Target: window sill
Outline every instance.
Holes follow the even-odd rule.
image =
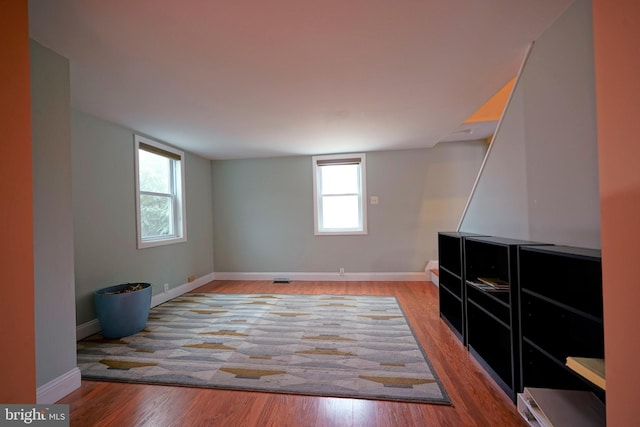
[[[185,242],[187,241],[187,237],[179,237],[177,238],[170,238],[153,240],[143,241],[138,240],[137,245],[137,249],[143,249],[147,248],[167,245]]]
[[[343,235],[366,235],[369,233],[365,230],[363,231],[315,231],[313,235],[320,236]]]

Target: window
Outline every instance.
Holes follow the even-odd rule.
[[[314,209],[315,215],[314,219],[315,235],[350,234],[367,234],[366,215],[366,191],[365,154],[312,156],[313,167]]]
[[[149,139],[136,135],[135,142],[136,187],[137,221],[137,245],[139,249],[156,246],[186,241],[186,220],[184,198],[184,152]]]

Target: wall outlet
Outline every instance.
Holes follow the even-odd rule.
[[[345,273],[345,269],[344,268],[340,268],[339,270],[339,274],[342,275],[346,274]]]
[[[169,284],[164,284],[164,293],[167,293],[169,290]]]
[[[190,275],[188,278],[188,283],[190,283],[194,281],[195,281],[196,277],[195,275]]]

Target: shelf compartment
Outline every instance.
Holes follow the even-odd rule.
[[[472,303],[467,305],[467,312],[469,324],[468,331],[468,338],[469,348],[474,353],[481,357],[483,361],[500,380],[498,383],[511,398],[515,399],[514,388],[514,375],[512,361],[512,331],[502,323],[498,321],[483,309]]]
[[[511,324],[510,315],[510,311],[508,303],[509,293],[507,292],[489,292],[483,291],[467,283],[467,301],[471,301],[481,307],[503,323],[509,328]]]
[[[455,275],[461,276],[462,272],[462,253],[461,238],[458,233],[450,233],[440,232],[438,235],[438,243],[440,266],[445,268]]]
[[[441,311],[440,313],[441,317],[456,334],[465,346],[467,345],[466,332],[466,309],[465,305],[466,297],[466,289],[464,285],[464,250],[466,238],[480,236],[476,234],[454,231],[447,232],[438,232],[439,278],[440,293],[442,300],[440,306]]]
[[[576,390],[583,390],[592,391],[601,401],[605,401],[605,393],[595,385],[567,368],[560,362],[526,339],[523,339],[522,351],[523,357],[523,368],[522,387],[535,387]]]
[[[444,287],[452,293],[462,299],[462,293],[461,278],[451,273],[448,269],[441,267],[439,270],[439,286]]]
[[[509,282],[509,269],[510,265],[509,250],[509,246],[498,245],[488,242],[470,239],[465,240],[465,261],[466,279],[469,280],[479,277],[496,277]]]
[[[543,295],[537,293],[528,289],[523,289],[525,290],[521,290],[522,295],[527,294],[533,297],[541,300],[558,307],[571,313],[575,315],[589,319],[595,322],[602,323],[602,318],[594,316],[593,315],[583,311],[567,305],[556,300],[553,300]]]
[[[602,318],[603,313],[602,300],[602,276],[600,251],[587,249],[566,247],[565,246],[535,247],[521,246],[519,254],[519,263],[521,272],[520,285],[522,290],[529,290],[548,298],[579,310],[598,318]]]
[[[439,293],[440,314],[441,318],[445,320],[448,325],[460,339],[462,337],[463,329],[463,311],[462,301],[456,296],[445,288],[441,287]]]
[[[521,308],[522,336],[537,344],[544,349],[561,363],[565,363],[567,356],[574,356],[604,358],[603,324],[588,317],[581,316],[573,312],[534,296],[524,291],[521,296]]]

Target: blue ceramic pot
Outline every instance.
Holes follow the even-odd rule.
[[[134,285],[141,285],[141,289],[129,292],[117,293],[132,286],[131,284],[123,284],[101,289],[94,293],[94,301],[98,319],[102,332],[103,337],[109,339],[115,339],[131,335],[140,331],[146,327],[151,302],[152,292],[152,286],[148,283],[135,283]]]

